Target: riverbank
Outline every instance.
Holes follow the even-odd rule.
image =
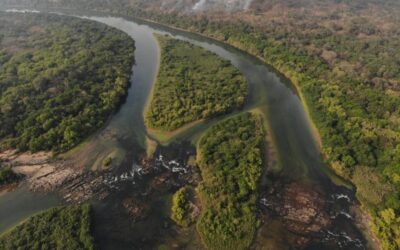
[[[205,121],[203,120],[198,120],[187,124],[179,128],[172,131],[163,131],[155,129],[147,128],[147,132],[149,137],[154,140],[165,146],[166,146],[181,135],[198,125]]]
[[[381,250],[383,249],[382,244],[378,236],[372,231],[371,226],[371,222],[373,219],[367,209],[362,207],[363,206],[356,206],[352,208],[353,212],[355,215],[355,221],[358,227],[360,228],[368,242],[370,244],[369,247],[374,250]]]
[[[146,150],[149,157],[155,152],[157,143],[166,146],[170,143],[176,138],[183,134],[195,126],[204,121],[202,120],[196,120],[172,131],[164,131],[159,129],[146,127],[147,138],[146,141]],[[155,34],[158,50],[158,56],[159,60],[157,62],[157,69],[156,76],[153,83],[149,94],[146,100],[143,111],[143,119],[146,120],[146,115],[149,111],[152,100],[154,96],[155,85],[158,80],[158,78],[160,71],[162,48],[160,43],[160,39]]]
[[[0,189],[0,196],[13,191],[18,187],[19,183],[14,183],[10,184],[6,184],[1,186]]]
[[[11,167],[12,171],[23,176],[20,186],[27,184],[30,191],[37,192],[56,192],[60,194],[64,200],[77,203],[81,203],[95,197],[105,197],[109,193],[103,184],[103,173],[88,171],[78,168],[70,161],[57,158],[54,158],[51,152],[25,153],[19,153],[13,150],[9,150],[0,153],[0,160],[6,165]]]
[[[277,152],[276,138],[273,137],[272,129],[269,123],[268,122],[268,117],[267,119],[268,114],[260,108],[259,108],[248,111],[252,114],[261,116],[261,118],[263,125],[265,137],[264,142],[265,140],[265,149],[264,158],[266,155],[266,161],[267,165],[264,173],[264,179],[265,179],[265,175],[267,172],[271,172],[277,174],[282,170],[282,164],[280,161],[280,156],[278,150]],[[262,181],[260,182],[265,182],[265,180],[260,180]]]

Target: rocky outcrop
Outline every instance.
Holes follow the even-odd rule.
[[[0,153],[0,158],[5,165],[11,166],[14,172],[25,176],[25,181],[28,185],[30,190],[43,192],[54,191],[58,191],[66,201],[80,203],[89,200],[95,196],[99,199],[103,199],[108,195],[109,191],[103,180],[104,172],[98,172],[86,171],[82,169],[76,169],[70,162],[60,159],[53,158],[51,153],[46,152],[30,153],[20,153],[10,150]]]
[[[125,209],[133,220],[136,221],[146,218],[149,212],[149,206],[145,203],[137,199],[133,198],[128,198],[124,200],[123,200],[122,204]]]
[[[260,200],[262,211],[270,216],[277,217],[282,223],[284,227],[296,237],[294,241],[299,248],[306,246],[310,241],[316,237],[323,231],[328,229],[331,224],[331,218],[327,212],[325,199],[321,192],[307,185],[299,183],[291,183],[289,184],[276,184],[276,186],[269,188]],[[268,224],[268,218],[266,222]]]
[[[305,234],[305,235],[317,233],[326,228],[330,225],[330,218],[327,212],[325,212],[325,202],[322,195],[318,192],[310,187],[295,183],[294,183],[287,186],[284,190],[282,204],[276,208],[278,208],[278,212],[282,217],[288,229],[289,230],[297,234]]]
[[[99,172],[92,172],[83,172],[79,175],[69,180],[62,185],[59,190],[65,200],[70,202],[79,203],[86,201],[95,197],[96,199],[101,200],[105,198],[109,195],[111,191],[109,187],[104,184],[104,177],[103,173]]]

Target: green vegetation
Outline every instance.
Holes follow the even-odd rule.
[[[103,160],[103,166],[108,167],[110,166],[113,160],[114,159],[110,156],[109,156]]]
[[[196,120],[208,118],[231,111],[240,107],[244,104],[247,93],[247,88],[245,80],[238,70],[231,65],[229,61],[223,60],[216,55],[199,47],[193,45],[187,42],[181,41],[164,36],[157,36],[161,47],[161,62],[157,80],[153,92],[153,96],[146,113],[146,122],[148,127],[165,131],[171,131]]]
[[[0,162],[0,186],[17,182],[21,177],[18,174],[14,173],[10,167],[2,167]]]
[[[179,225],[185,227],[189,226],[193,221],[193,218],[191,217],[190,210],[190,190],[188,187],[184,187],[180,189],[173,195],[172,202],[172,213],[171,218]]]
[[[156,11],[149,7],[147,11],[142,8],[131,9],[130,13],[165,24],[204,34],[232,45],[257,56],[283,73],[299,88],[320,133],[325,159],[339,175],[353,181],[357,189],[357,195],[363,206],[373,216],[372,227],[386,250],[400,249],[400,77],[400,70],[398,58],[400,58],[400,35],[398,31],[400,24],[400,6],[398,1],[376,1],[371,5],[367,1],[341,1],[341,6],[335,1],[298,1],[288,4],[292,1],[278,0],[275,4],[284,3],[276,8],[271,3],[254,7],[254,12],[217,16],[212,15],[192,17],[179,14]],[[364,171],[366,175],[365,181],[359,181]],[[366,188],[366,183],[375,183]],[[272,17],[260,19],[265,16]]]
[[[134,43],[129,36],[117,30],[101,24],[80,19],[56,15],[0,13],[0,144],[2,148],[17,148],[22,151],[28,150],[35,151],[43,150],[64,151],[73,147],[105,123],[108,118],[118,107],[126,95],[132,66],[134,62]]]
[[[89,205],[81,205],[79,206],[73,206],[52,208],[39,214],[35,215],[5,234],[1,235],[0,240],[0,249],[8,249],[51,250],[89,250],[94,249],[94,241],[91,235],[91,209]]]
[[[396,0],[354,0],[350,1],[336,0],[276,0],[272,1],[254,0],[248,11],[228,14],[222,12],[214,13],[211,9],[204,14],[186,16],[164,8],[160,10],[159,5],[161,1],[129,0],[114,1],[96,0],[85,1],[79,0],[61,0],[56,3],[60,7],[69,6],[90,9],[94,6],[105,11],[149,19],[164,24],[204,34],[242,49],[262,59],[282,72],[298,86],[309,108],[312,117],[320,132],[326,159],[338,174],[352,180],[357,188],[357,195],[373,217],[374,228],[385,249],[400,249],[400,241],[400,151],[400,95],[399,91],[400,73],[399,61],[400,55],[400,18],[400,2]],[[36,0],[36,4],[42,2],[47,4],[49,0]],[[376,183],[367,188],[365,183]],[[10,2],[14,4],[15,0],[5,0]],[[360,180],[366,175],[365,182]]]
[[[250,113],[244,113],[225,120],[211,127],[200,140],[198,150],[199,163],[203,178],[198,188],[203,210],[197,223],[197,229],[205,245],[210,249],[247,249],[252,242],[256,229],[257,221],[254,212],[257,195],[257,185],[263,170],[263,145],[264,137],[261,119],[257,116]]]

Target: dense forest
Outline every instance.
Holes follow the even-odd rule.
[[[373,217],[372,228],[381,240],[384,249],[400,249],[400,66],[400,34],[398,33],[400,22],[396,17],[399,8],[391,10],[378,5],[374,7],[388,14],[379,16],[367,7],[359,10],[352,6],[345,10],[332,7],[328,10],[321,7],[315,10],[327,14],[319,16],[310,11],[292,7],[273,13],[269,12],[265,15],[271,15],[271,21],[261,20],[264,15],[247,16],[235,19],[230,16],[192,17],[154,12],[135,12],[143,17],[178,27],[202,33],[233,45],[261,58],[282,72],[298,86],[308,107],[322,139],[324,156],[327,162],[342,176],[353,181],[357,189],[357,197]],[[358,11],[359,15],[352,15],[353,11]],[[290,11],[285,16],[283,11]]]
[[[174,39],[164,36],[157,36],[161,49],[161,59],[159,71],[152,95],[152,98],[146,113],[146,122],[148,127],[168,131],[174,130],[188,123],[201,119],[212,117],[216,115],[225,113],[241,107],[244,103],[247,95],[247,86],[244,78],[237,69],[232,66],[229,61],[223,60],[216,55],[206,50],[186,42]]]
[[[200,140],[198,148],[198,159],[203,179],[198,188],[202,209],[202,213],[197,223],[197,229],[204,243],[208,249],[228,250],[233,249],[247,249],[252,242],[258,222],[255,213],[255,208],[258,192],[257,186],[263,170],[263,157],[264,133],[261,118],[250,113],[244,113],[224,120],[211,127]]]
[[[52,250],[90,250],[95,249],[94,242],[91,232],[91,209],[89,205],[72,206],[52,208],[31,217],[26,221],[0,236],[0,249],[7,249]]]
[[[55,15],[33,14],[22,14],[0,13],[0,144],[2,148],[16,148],[22,151],[28,150],[33,151],[43,150],[64,151],[73,147],[105,123],[108,118],[118,107],[126,95],[132,67],[134,62],[134,43],[129,36],[117,30],[98,23],[74,18]]]
[[[363,206],[369,210],[373,216],[373,229],[381,240],[384,249],[398,249],[400,245],[400,124],[399,62],[395,59],[399,57],[400,45],[395,37],[382,40],[379,32],[368,36],[366,40],[356,39],[360,36],[366,36],[361,27],[350,32],[338,36],[328,35],[331,31],[325,28],[310,28],[308,35],[298,34],[292,30],[282,29],[278,26],[269,32],[264,31],[265,27],[253,27],[243,23],[233,23],[229,21],[217,22],[202,22],[189,21],[185,24],[183,18],[175,19],[171,24],[190,29],[194,29],[234,45],[262,58],[288,76],[300,89],[322,138],[324,155],[328,163],[341,175],[353,181],[357,189],[357,195]],[[167,22],[161,17],[158,21]],[[357,23],[363,26],[369,23]],[[305,30],[303,26],[296,30]]]
[[[400,35],[398,27],[400,26],[400,7],[398,1],[314,1],[299,1],[279,0],[271,2],[254,1],[251,9],[245,13],[219,13],[180,14],[173,11],[160,11],[155,4],[138,1],[131,2],[131,9],[120,10],[104,6],[104,10],[137,16],[180,28],[201,33],[230,44],[257,56],[283,73],[298,87],[321,136],[324,156],[329,165],[340,175],[352,181],[356,186],[358,198],[372,216],[372,229],[378,236],[384,249],[400,249],[400,66]]]
[[[28,2],[38,6],[77,7],[139,17],[191,31],[195,31],[233,45],[257,56],[283,73],[297,85],[308,107],[321,136],[324,156],[329,164],[342,176],[353,181],[357,190],[357,195],[364,208],[368,209],[373,218],[373,228],[380,239],[384,249],[400,249],[400,108],[400,28],[400,2],[396,0],[278,0],[271,1],[253,0],[247,11],[230,13],[211,9],[204,13],[183,12],[197,1],[180,1],[180,6],[173,0],[164,1],[161,9],[161,0],[150,1],[134,0],[109,1],[103,0],[55,0],[49,5],[49,0],[35,0]],[[16,4],[14,0],[4,0],[4,4],[8,1]],[[27,0],[17,0],[21,3],[28,3]]]

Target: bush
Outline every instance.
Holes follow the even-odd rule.
[[[1,167],[1,163],[0,166],[0,186],[3,185],[12,183],[16,182],[21,178],[18,174],[14,173],[10,167]]]
[[[188,187],[184,187],[180,189],[174,194],[174,195],[172,199],[172,213],[171,218],[179,225],[185,227],[189,226],[193,221],[192,215],[189,213],[191,212],[190,205],[190,190]]]

